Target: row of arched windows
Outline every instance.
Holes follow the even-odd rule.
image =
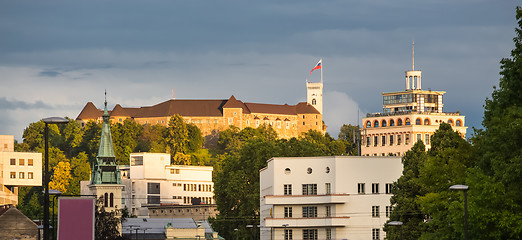
[[[378,120],[374,120],[372,124],[372,122],[368,120],[365,124],[365,128],[370,128],[394,126],[411,125],[411,121],[410,118],[405,118],[404,123],[401,118],[400,118],[396,120],[392,119],[386,120],[384,119],[380,121]],[[420,118],[416,118],[418,119],[415,119],[415,125],[431,125],[432,123],[430,118],[425,118],[424,120]],[[452,126],[461,126],[463,125],[461,120],[459,119],[456,120],[454,124],[453,119],[450,119],[446,122]],[[436,123],[444,122],[442,120],[435,120]]]

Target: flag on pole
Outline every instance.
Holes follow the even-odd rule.
[[[313,71],[318,69],[322,69],[322,59],[320,59],[316,66],[310,71],[310,73],[311,75]]]

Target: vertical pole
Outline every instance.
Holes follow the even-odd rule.
[[[465,209],[464,216],[465,220],[464,233],[464,239],[467,240],[468,230],[468,219],[467,202],[467,190],[465,190],[464,193],[464,211]]]
[[[43,236],[44,240],[49,240],[49,184],[49,178],[48,167],[49,163],[48,156],[49,155],[48,150],[49,146],[48,145],[48,123],[45,123],[44,133],[45,149],[45,156],[44,177],[44,227]]]
[[[324,63],[322,58],[321,61],[321,66],[322,64],[321,69],[321,83],[323,83],[323,73]]]

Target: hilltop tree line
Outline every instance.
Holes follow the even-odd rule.
[[[403,158],[404,167],[402,176],[393,185],[391,203],[394,207],[389,220],[403,222],[402,227],[392,226],[384,226],[387,233],[387,239],[399,239],[402,229],[402,239],[464,239],[464,192],[448,190],[450,186],[459,184],[468,185],[468,208],[469,214],[468,239],[522,239],[522,164],[522,9],[517,6],[516,15],[518,26],[514,39],[515,47],[511,52],[511,58],[505,58],[500,61],[501,69],[499,86],[495,87],[491,97],[486,99],[484,108],[483,129],[475,129],[474,134],[468,142],[463,139],[446,124],[441,124],[440,128],[431,138],[431,149],[426,152],[422,142],[418,142]]]

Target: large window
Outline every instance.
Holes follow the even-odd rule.
[[[284,232],[285,238],[283,239],[288,240],[292,240],[293,238],[293,233],[292,229],[285,229]]]
[[[372,240],[380,240],[380,229],[376,228],[372,229]]]
[[[292,207],[284,207],[284,217],[287,218],[292,218]]]
[[[414,99],[413,94],[401,94],[397,95],[393,95],[383,96],[383,104],[386,105],[393,104],[410,103],[414,101]]]
[[[372,217],[380,217],[380,214],[379,210],[380,212],[380,207],[378,206],[372,206]]]
[[[292,195],[292,184],[284,184],[284,195]]]
[[[147,183],[147,193],[150,194],[160,194],[160,183]]]
[[[143,165],[143,156],[132,156],[131,159],[131,165],[134,166],[139,166]]]
[[[430,135],[429,134],[425,134],[425,144],[428,145],[430,144]]]
[[[393,145],[394,143],[394,135],[390,135],[389,138],[389,145]]]
[[[302,195],[317,195],[317,184],[303,184],[302,187]]]
[[[331,183],[325,183],[325,194],[331,194]]]
[[[318,229],[303,229],[303,240],[317,240],[318,238]]]
[[[358,183],[358,194],[365,194],[365,183]]]
[[[305,218],[316,218],[317,216],[317,206],[304,206],[306,207],[302,207],[302,217]]]
[[[385,188],[385,193],[387,194],[391,194],[392,184],[390,183],[386,183],[385,186],[386,190]]]
[[[386,144],[386,135],[383,135],[382,138],[381,142],[382,146],[385,146]]]
[[[378,194],[379,192],[379,183],[372,183],[372,194]]]

